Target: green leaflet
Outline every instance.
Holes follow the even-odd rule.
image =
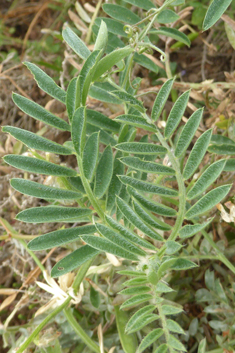
[[[127,46],[127,47],[122,48],[114,50],[114,51],[109,54],[108,54],[103,58],[100,60],[97,66],[93,77],[93,81],[95,81],[101,77],[104,73],[108,71],[115,65],[120,61],[133,52],[134,49],[130,47]],[[106,5],[105,3],[104,7]],[[109,5],[111,4],[106,4]]]
[[[159,316],[155,314],[147,314],[143,316],[132,326],[131,330],[127,331],[128,333],[132,333],[140,330],[145,327],[149,324],[159,319]]]
[[[92,214],[92,210],[85,208],[70,207],[54,206],[46,206],[44,207],[35,207],[28,209],[22,211],[17,214],[16,219],[24,222],[33,223],[59,222],[82,221]]]
[[[126,295],[142,294],[147,293],[151,291],[151,288],[148,286],[138,286],[130,288],[123,289],[123,290],[119,292],[119,294]]]
[[[205,338],[201,340],[198,346],[198,353],[205,353],[206,351],[206,338]]]
[[[190,91],[187,91],[181,95],[177,100],[172,108],[166,123],[166,128],[165,126],[164,134],[167,139],[171,136],[177,127],[181,120],[185,110],[186,109],[189,97]]]
[[[94,80],[94,76],[96,75],[99,64],[100,57],[102,56],[102,52],[100,50],[96,50],[95,52],[94,50],[86,60],[79,74],[77,84],[77,99],[76,106],[78,107],[82,105],[85,106],[88,93],[92,80]]]
[[[82,40],[67,26],[62,32],[63,39],[65,40],[65,41],[72,49],[78,56],[85,60],[88,58],[91,53],[90,51]]]
[[[88,123],[89,123],[100,128],[116,133],[118,133],[120,129],[120,124],[115,121],[111,119],[99,112],[94,110],[87,109],[87,119]]]
[[[99,141],[104,144],[114,146],[116,143],[116,141],[109,132],[107,132],[95,126],[88,123],[86,125],[86,133],[88,136],[95,132],[99,132]]]
[[[164,27],[159,27],[154,33],[166,36],[174,39],[180,42],[185,44],[189,47],[191,43],[187,36],[183,33],[174,28]]]
[[[148,199],[147,197],[140,194],[134,189],[132,187],[128,186],[127,189],[128,193],[129,193],[144,207],[148,210],[159,215],[162,215],[168,217],[176,216],[177,213],[176,210],[164,205],[165,204],[161,204]],[[170,229],[165,223],[165,230]]]
[[[126,332],[131,332],[131,331],[133,327],[134,326],[141,321],[141,318],[146,315],[152,313],[155,308],[155,305],[146,305],[133,314],[127,323],[125,329]]]
[[[180,258],[175,257],[175,258],[166,259],[160,266],[157,272],[158,279],[159,278],[161,278],[165,272],[169,269],[178,270],[185,270],[193,268],[198,266],[193,262],[191,261],[186,259]]]
[[[166,10],[161,11],[157,17],[157,22],[163,24],[171,23],[177,21],[179,18],[179,16],[173,11],[169,9],[164,9]]]
[[[142,54],[138,54],[137,51],[134,55],[134,61],[138,64],[142,66],[155,73],[158,73],[159,71],[159,67],[149,58],[146,55]]]
[[[123,102],[123,101],[129,104],[135,108],[138,111],[142,113],[144,113],[146,110],[143,105],[144,104],[133,96],[133,95],[123,91],[121,91],[115,90],[117,91],[113,91],[112,94]],[[154,125],[148,124],[148,126],[146,121],[146,127],[150,127],[153,129]],[[143,125],[144,121],[141,120],[140,121]],[[150,131],[156,131],[156,129],[153,130]],[[132,122],[133,124],[133,120],[132,118]]]
[[[28,249],[36,251],[50,249],[50,248],[57,247],[62,245],[79,239],[81,235],[89,234],[93,234],[96,230],[96,227],[93,225],[84,225],[86,226],[81,226],[73,228],[69,228],[57,230],[46,234],[41,235],[36,238],[32,240],[28,243]]]
[[[182,343],[172,335],[170,334],[169,336],[168,343],[172,348],[177,350],[187,352],[187,351]]]
[[[73,116],[76,109],[76,95],[77,81],[77,77],[74,77],[70,82],[67,89],[66,100],[66,106],[69,119],[70,123],[72,120]]]
[[[121,162],[130,167],[147,173],[152,173],[168,175],[175,175],[175,173],[174,169],[163,165],[159,163],[151,162],[143,160],[137,157],[125,157],[120,159]]]
[[[122,257],[129,260],[138,261],[139,257],[132,253],[122,248],[108,240],[96,236],[88,235],[84,235],[86,236],[82,236],[83,241],[84,241],[89,245],[98,250],[105,252],[110,253],[116,256]]]
[[[79,191],[83,194],[85,194],[86,193],[82,183],[81,178],[80,176],[75,176],[77,177],[71,177],[67,178],[67,180],[72,187],[72,189],[78,190]]]
[[[226,10],[230,4],[231,4],[232,0],[213,0],[208,9],[206,15],[204,19],[203,26],[203,31],[205,31],[207,30],[215,24],[220,18]]]
[[[141,295],[136,295],[128,299],[121,305],[121,309],[124,309],[132,307],[140,304],[144,302],[148,301],[152,299],[152,294],[139,294]]]
[[[162,305],[162,313],[165,315],[175,315],[182,312],[183,310],[180,308],[175,306],[167,305]]]
[[[127,115],[121,115],[116,118],[115,117],[115,121],[118,121],[122,123],[131,125],[137,128],[142,128],[148,131],[156,132],[156,128],[154,125],[147,122],[146,119],[142,118],[138,116],[133,115],[129,115],[125,114]]]
[[[183,129],[182,130],[176,145],[175,154],[176,157],[179,157],[185,152],[193,138],[197,130],[200,123],[203,112],[203,108],[201,108],[194,112],[188,120]]]
[[[104,4],[102,8],[103,8],[104,12],[108,14],[108,15],[116,20],[133,25],[141,20],[141,18],[139,17],[134,13],[130,10],[122,6],[117,5],[113,4]]]
[[[167,285],[166,284],[159,281],[156,286],[155,291],[161,293],[169,293],[173,291],[173,289],[172,289]]]
[[[111,145],[107,146],[102,155],[99,161],[96,172],[95,183],[94,193],[97,198],[101,198],[107,190],[111,181],[113,172],[113,157]]]
[[[118,271],[118,273],[123,275],[130,276],[135,276],[133,277],[137,276],[135,277],[142,276],[142,278],[145,274],[144,272],[140,271],[124,270],[120,270],[122,271]]]
[[[126,2],[138,7],[139,8],[141,8],[147,11],[153,8],[157,8],[156,7],[150,0],[123,0]]]
[[[95,99],[105,102],[113,104],[122,104],[121,100],[116,97],[113,95],[108,91],[101,87],[96,85],[97,84],[93,84],[90,88],[89,92],[89,96],[90,96]]]
[[[223,144],[219,145],[211,145],[208,147],[208,151],[212,153],[215,153],[221,155],[235,155],[235,145],[229,144]]]
[[[91,135],[88,138],[84,148],[82,160],[83,169],[85,177],[90,181],[92,180],[94,175],[97,163],[99,150],[99,133],[96,132]]]
[[[209,166],[206,170],[200,177],[189,191],[187,194],[187,198],[190,200],[196,197],[206,190],[219,176],[223,170],[226,162],[226,160],[219,160]]]
[[[49,95],[63,103],[65,103],[66,96],[66,92],[60,87],[55,83],[55,81],[42,70],[39,67],[32,63],[26,61],[24,64],[30,70],[33,75],[35,80],[36,80],[38,87],[42,89],[45,92],[49,94]]]
[[[99,18],[98,16],[95,21],[95,26],[96,24],[99,28],[101,24],[101,21],[103,21],[106,23],[108,30],[108,32],[113,34],[123,36],[123,37],[127,37],[128,36],[126,32],[125,32],[123,28],[124,28],[124,24],[120,23],[120,22],[113,19],[108,18],[104,17]]]
[[[100,251],[91,247],[87,245],[86,245],[79,248],[70,254],[66,256],[61,260],[52,268],[51,275],[53,277],[58,277],[63,275],[72,271],[82,264],[96,256]]]
[[[131,279],[127,281],[122,284],[124,286],[132,286],[141,285],[149,283],[147,277],[145,276],[141,277],[139,277]]]
[[[159,195],[168,196],[172,196],[174,197],[178,195],[178,193],[176,190],[169,188],[156,185],[133,178],[126,176],[119,176],[119,178],[121,181],[123,183],[132,187],[137,190],[143,191],[149,193],[154,193]]]
[[[62,119],[56,116],[45,109],[38,104],[32,101],[31,100],[20,95],[15,93],[14,92],[12,97],[14,102],[23,112],[36,119],[43,122],[48,125],[52,126],[60,130],[65,131],[70,131],[70,125]]]
[[[155,247],[150,243],[144,239],[143,239],[136,234],[132,232],[128,229],[123,226],[119,223],[109,216],[108,217],[106,214],[105,219],[109,226],[116,230],[124,237],[134,243],[138,245],[151,250],[155,250]]]
[[[189,179],[194,173],[197,169],[201,162],[206,152],[208,146],[210,142],[210,140],[212,133],[212,129],[205,131],[197,140],[189,156],[187,161],[183,172],[183,176],[185,180]]]
[[[33,173],[37,173],[46,175],[61,176],[76,176],[77,172],[71,169],[49,162],[39,159],[31,157],[16,155],[7,155],[3,158],[5,162],[14,167],[20,169]]]
[[[235,169],[235,158],[229,158],[231,159],[227,160],[224,168],[224,171],[234,171]]]
[[[11,180],[11,186],[18,191],[24,194],[44,199],[66,200],[70,199],[74,200],[81,197],[81,194],[73,191],[58,188],[52,187],[51,187],[28,180],[18,178],[14,178],[12,179]]]
[[[186,212],[185,216],[188,220],[194,218],[199,215],[204,213],[212,208],[224,198],[228,193],[231,188],[231,185],[224,185],[214,189],[209,192],[204,196]]]
[[[157,229],[164,230],[169,230],[170,226],[169,226],[165,223],[161,221],[152,215],[147,213],[137,202],[133,201],[133,203],[134,209],[138,216],[149,226]]]
[[[85,143],[86,131],[85,132],[86,120],[86,107],[81,107],[77,109],[76,108],[72,121],[72,129],[71,133],[73,145],[75,150],[78,155],[81,155],[83,151]]]
[[[146,256],[146,253],[135,245],[127,240],[120,234],[114,231],[106,226],[102,225],[103,224],[96,223],[96,227],[99,233],[107,239],[120,247],[125,249],[130,252],[140,256]]]
[[[167,327],[169,331],[174,332],[180,334],[185,334],[184,330],[181,328],[179,324],[174,321],[170,319],[167,319],[166,322]]]
[[[168,352],[168,348],[167,344],[162,344],[153,352],[156,353],[167,353]]]
[[[101,20],[101,24],[100,25],[98,34],[95,42],[94,51],[97,50],[102,50],[103,54],[105,50],[108,42],[108,31],[107,26],[105,22]]]
[[[124,142],[116,145],[115,148],[116,148],[121,151],[136,154],[145,154],[154,155],[165,154],[168,152],[167,151],[165,147],[154,144],[147,143],[131,142]]]
[[[163,239],[159,234],[154,231],[143,222],[140,220],[138,216],[127,203],[117,196],[116,199],[117,204],[124,217],[125,217],[136,227],[151,238],[153,239],[162,241]]]
[[[108,191],[108,194],[106,204],[106,208],[108,212],[111,212],[113,208],[115,205],[115,200],[117,194],[118,196],[120,192],[122,187],[122,184],[117,176],[119,174],[123,174],[124,172],[124,166],[120,161],[119,159],[122,155],[123,154],[119,151],[118,150],[115,156],[113,169],[113,173],[112,177]]]
[[[157,328],[159,329],[155,329],[149,333],[143,339],[138,348],[137,353],[140,353],[144,351],[153,343],[162,336],[164,332],[162,328]]]
[[[235,142],[229,138],[225,136],[216,134],[213,134],[211,138],[211,144],[220,145],[235,145]]]
[[[136,349],[138,348],[138,343],[137,336],[134,334],[126,334],[125,331],[125,326],[128,319],[128,315],[125,311],[121,310],[120,310],[118,305],[115,305],[114,307],[116,320],[119,336],[121,343],[123,349],[125,353],[136,353]]]
[[[57,154],[68,155],[72,154],[71,150],[63,146],[38,135],[29,131],[14,127],[10,126],[4,126],[1,131],[5,132],[10,133],[13,137],[25,144],[29,148],[37,150],[44,151]]]
[[[174,79],[170,79],[166,81],[161,88],[154,102],[153,109],[152,107],[152,112],[151,116],[153,121],[156,121],[159,117],[163,109],[171,90],[173,85]]]
[[[91,303],[94,307],[98,309],[100,305],[101,300],[100,299],[100,293],[96,290],[94,289],[92,285],[90,287],[90,299]]]
[[[184,227],[180,229],[179,233],[179,237],[182,239],[188,238],[192,236],[197,233],[198,233],[205,228],[212,222],[213,218],[212,218],[207,221],[207,222],[200,224],[189,225],[185,225]]]
[[[182,248],[182,245],[175,241],[168,240],[165,242],[166,248],[166,254],[169,255],[175,254],[177,252]]]

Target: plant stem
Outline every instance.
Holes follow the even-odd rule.
[[[168,344],[168,341],[170,337],[169,331],[167,327],[166,320],[166,318],[162,311],[162,309],[161,304],[158,304],[157,307],[159,315],[161,322],[165,337],[166,341],[167,346],[168,345],[168,349],[169,349],[170,353],[173,352],[173,348],[169,345]]]
[[[34,252],[28,249],[27,245],[23,239],[18,239],[18,240],[29,254],[33,259],[42,272],[46,271],[45,270],[44,266],[42,264],[35,254],[34,253]]]
[[[66,308],[69,303],[71,299],[70,295],[64,302],[51,313],[44,319],[32,333],[28,338],[21,346],[16,352],[17,353],[23,353],[25,350],[29,345],[37,336],[40,332],[47,324],[53,318],[64,309]]]
[[[99,0],[96,6],[96,8],[91,20],[88,30],[85,40],[85,43],[88,44],[89,44],[91,35],[92,33],[92,27],[98,14],[100,8],[103,0]]]
[[[92,263],[94,259],[94,257],[83,264],[79,269],[77,274],[75,278],[72,286],[75,292],[77,292],[86,274]]]
[[[64,308],[64,313],[67,319],[67,320],[73,328],[74,330],[84,343],[93,351],[97,353],[100,353],[100,351],[99,347],[86,333],[78,323],[75,319],[73,315],[72,310],[69,308],[65,309]]]

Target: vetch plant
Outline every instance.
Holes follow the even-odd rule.
[[[213,186],[224,170],[231,170],[230,160],[218,159],[198,173],[199,167],[207,151],[213,149],[212,129],[203,132],[193,145],[194,137],[203,116],[203,108],[196,110],[187,120],[185,124],[181,124],[189,99],[190,91],[185,92],[177,98],[168,116],[164,127],[159,127],[158,122],[175,81],[171,77],[163,84],[157,95],[150,116],[137,94],[141,78],[131,78],[134,62],[157,71],[151,60],[142,54],[154,50],[159,52],[163,61],[168,60],[167,55],[150,41],[148,34],[165,35],[189,45],[190,41],[186,35],[174,28],[163,26],[152,30],[154,23],[172,23],[179,17],[173,10],[183,0],[168,0],[158,9],[149,1],[126,0],[127,3],[136,5],[147,11],[142,19],[129,10],[114,4],[103,4],[103,10],[112,18],[96,19],[93,30],[96,35],[94,50],[90,51],[81,39],[67,26],[62,33],[64,40],[84,62],[79,75],[70,81],[65,92],[49,76],[33,63],[25,62],[41,89],[66,106],[68,121],[63,120],[36,103],[18,94],[13,94],[13,101],[23,112],[36,119],[59,130],[71,132],[71,140],[62,145],[25,130],[10,126],[3,127],[3,131],[10,134],[29,148],[31,156],[9,155],[4,157],[5,162],[12,166],[28,172],[56,177],[60,187],[52,187],[21,178],[11,179],[11,186],[19,192],[48,201],[52,205],[29,208],[18,213],[17,220],[30,223],[63,222],[69,226],[40,236],[29,242],[28,249],[36,251],[49,249],[75,241],[79,244],[78,248],[58,262],[51,271],[51,277],[58,277],[73,271],[77,272],[72,288],[76,293],[95,257],[104,258],[106,252],[123,260],[127,268],[118,274],[131,277],[122,284],[126,287],[119,293],[124,303],[115,306],[116,321],[124,353],[144,352],[154,346],[154,353],[187,351],[183,343],[184,331],[176,321],[177,315],[184,310],[178,303],[165,299],[165,294],[173,291],[167,280],[167,275],[173,271],[185,271],[197,267],[192,254],[190,260],[183,250],[186,240],[201,231],[215,250],[218,258],[235,274],[235,269],[205,231],[212,221],[211,210],[228,195],[232,185]],[[55,309],[20,347],[17,352],[23,352],[46,323],[63,309],[66,317],[80,337],[93,352],[100,352],[100,348],[84,331],[76,321],[70,309],[66,308],[72,299],[68,292],[64,294],[62,304]],[[124,111],[113,120],[101,113],[86,107],[88,95],[104,102],[122,105]],[[45,152],[66,156],[75,155],[78,167],[74,169],[50,162],[45,157]],[[205,20],[205,29],[210,27],[222,13],[217,11],[212,21],[209,15],[215,5],[221,2],[213,0]],[[138,342],[136,332],[148,326],[141,335],[142,339]],[[141,139],[135,137],[140,129],[146,133]],[[66,200],[73,202],[69,206],[59,205]],[[135,313],[128,317],[126,310],[134,309]],[[118,35],[128,39],[128,43],[122,42]],[[128,23],[124,28],[120,20]],[[199,348],[206,347],[203,340]],[[82,225],[70,227],[76,222]]]

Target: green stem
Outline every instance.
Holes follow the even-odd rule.
[[[73,328],[76,333],[80,338],[86,345],[88,347],[93,351],[97,353],[100,353],[100,351],[99,347],[86,333],[78,323],[75,319],[73,315],[72,310],[69,308],[65,309],[64,308],[64,313],[67,319],[67,320]]]
[[[45,269],[41,262],[40,261],[34,253],[33,251],[32,253],[32,251],[28,249],[27,245],[23,239],[19,239],[19,241],[29,254],[33,259],[37,265],[41,270],[43,273],[45,270]]]
[[[132,66],[134,54],[131,54],[128,59],[128,63],[127,70],[126,70],[124,79],[122,84],[122,88],[126,87],[127,81],[130,76],[130,73]]]
[[[172,347],[169,345],[168,344],[168,343],[170,336],[169,330],[168,330],[166,322],[166,318],[162,311],[161,303],[157,305],[158,312],[161,322],[165,337],[166,343],[168,346],[169,352],[172,353],[174,351]]]
[[[103,0],[99,0],[96,6],[96,8],[91,20],[88,30],[85,40],[85,43],[88,44],[89,44],[92,32],[92,27],[98,14],[100,8]]]
[[[83,171],[82,160],[80,156],[77,156],[78,166],[79,166],[80,174],[83,185],[83,186],[90,201],[93,207],[101,219],[104,220],[104,213],[96,198],[93,193],[89,182],[86,178]]]
[[[40,332],[49,322],[52,319],[64,309],[66,308],[69,303],[71,299],[70,295],[65,301],[43,320],[28,338],[21,346],[16,352],[17,353],[23,353],[29,345],[37,336]]]

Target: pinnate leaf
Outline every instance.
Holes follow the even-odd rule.
[[[214,189],[209,192],[193,205],[186,213],[185,217],[188,219],[192,219],[198,216],[199,215],[204,213],[212,208],[224,198],[228,193],[231,188],[231,185],[224,185]]]
[[[63,275],[72,271],[82,264],[96,256],[100,251],[91,247],[87,245],[86,245],[79,248],[70,254],[66,256],[61,260],[52,268],[51,275],[53,277],[58,277]]]

